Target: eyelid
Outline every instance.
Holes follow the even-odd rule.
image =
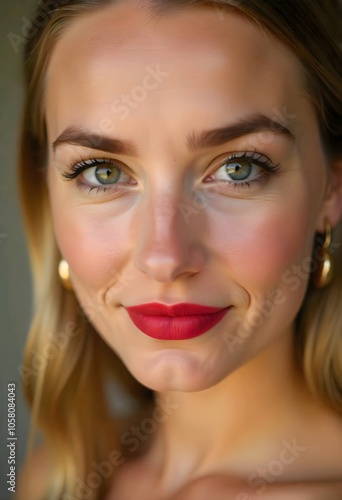
[[[226,160],[229,161],[236,159],[247,159],[256,163],[262,166],[264,166],[272,168],[277,166],[272,161],[269,157],[264,154],[260,153],[258,153],[255,149],[254,151],[236,152],[233,153],[226,157]]]
[[[214,160],[211,165],[211,169],[209,174],[207,174],[203,182],[209,189],[221,194],[226,195],[243,194],[247,190],[252,192],[259,188],[266,185],[269,180],[281,170],[280,164],[275,164],[267,155],[253,151],[239,151],[221,155]],[[224,165],[235,162],[238,163],[246,160],[254,166],[254,170],[258,168],[259,172],[256,176],[251,173],[252,177],[249,176],[240,180],[215,178]]]
[[[104,158],[94,158],[94,156],[90,156],[89,158],[80,157],[78,162],[73,161],[69,166],[69,170],[73,173],[64,173],[63,176],[69,178],[74,178],[88,168],[100,166],[97,164],[107,164],[117,166],[128,174],[135,175],[132,169],[117,159],[102,157]],[[239,159],[246,158],[254,161],[264,167],[276,168],[278,165],[273,164],[270,158],[263,154],[255,151],[248,150],[246,151],[240,151],[229,153],[231,154],[224,153],[211,162],[211,166],[212,164],[214,169],[216,164],[222,157],[221,163],[231,161],[235,159]],[[263,159],[266,161],[259,161]]]
[[[210,173],[205,176],[212,175],[220,168],[227,163],[236,160],[241,160],[246,159],[260,167],[270,172],[273,172],[279,169],[280,165],[275,163],[267,156],[265,154],[259,153],[256,150],[252,151],[243,151],[233,152],[229,154],[225,153],[216,158],[211,164]]]
[[[111,184],[100,184],[96,185],[88,184],[87,181],[78,179],[83,173],[100,167],[106,165],[113,168],[115,167],[119,169],[122,174],[134,179],[134,174],[131,168],[116,159],[110,158],[97,158],[91,157],[87,159],[81,158],[78,163],[72,162],[69,168],[69,172],[63,172],[62,175],[67,180],[72,180],[76,179],[77,187],[91,190],[96,189],[105,191],[112,190],[121,190],[129,184],[133,187],[134,183],[123,182],[119,182]]]
[[[87,159],[81,158],[77,164],[73,162],[69,167],[70,172],[63,172],[62,175],[66,180],[71,180],[78,177],[85,171],[107,164],[117,168],[123,173],[135,180],[135,184],[126,182],[107,184],[92,185],[81,180],[77,179],[76,184],[77,188],[84,190],[88,189],[88,194],[93,190],[111,193],[112,192],[116,193],[123,192],[128,190],[127,186],[132,186],[138,184],[134,177],[134,173],[131,168],[116,159],[110,158],[97,158],[91,157]],[[281,165],[273,163],[269,157],[256,151],[242,151],[240,150],[229,154],[225,153],[214,159],[210,165],[210,173],[206,172],[205,178],[200,181],[202,182],[211,177],[225,165],[236,160],[247,160],[256,166],[264,170],[259,179],[255,179],[238,182],[233,180],[229,181],[223,180],[214,180],[214,184],[220,185],[224,184],[227,186],[231,185],[240,190],[253,184],[256,185],[260,182],[261,177],[269,176],[278,171]]]
[[[86,159],[81,157],[78,163],[74,161],[70,163],[68,172],[62,172],[62,175],[66,181],[75,180],[75,187],[81,191],[86,191],[89,197],[91,192],[95,191],[95,195],[103,194],[103,196],[116,196],[131,191],[131,188],[137,184],[134,177],[132,170],[118,160],[106,157],[104,158],[98,158],[90,157]],[[89,181],[85,179],[82,180],[82,176],[83,172],[88,172],[102,167],[107,164],[110,167],[117,167],[122,175],[126,175],[132,179],[134,179],[134,183],[130,182],[117,182],[110,184],[93,184]]]
[[[62,176],[69,180],[77,178],[83,172],[92,168],[96,168],[107,164],[113,167],[117,167],[125,173],[133,176],[133,171],[127,166],[121,163],[119,160],[110,158],[97,158],[91,157],[87,159],[80,158],[79,162],[72,162],[69,166],[70,172],[62,172]]]

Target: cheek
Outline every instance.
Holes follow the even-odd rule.
[[[71,277],[75,284],[79,282],[88,290],[98,291],[109,283],[115,285],[115,280],[119,280],[121,272],[132,250],[132,239],[129,233],[129,222],[127,216],[116,217],[98,206],[72,206],[61,202],[57,197],[51,196],[51,206],[54,229],[57,243],[63,256],[70,265]]]
[[[249,294],[258,295],[268,290],[279,287],[284,273],[291,269],[293,265],[302,263],[306,257],[311,254],[311,232],[310,207],[308,203],[304,207],[302,202],[300,206],[286,206],[282,207],[271,204],[259,209],[253,209],[253,214],[235,214],[230,219],[230,230],[227,230],[227,223],[211,225],[217,229],[211,234],[210,241],[216,241],[221,249],[221,257],[225,266],[231,277],[238,285],[246,289]]]

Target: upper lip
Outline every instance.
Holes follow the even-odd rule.
[[[197,304],[183,303],[168,305],[156,302],[127,307],[125,308],[130,312],[135,313],[139,313],[144,315],[157,316],[168,316],[173,317],[182,316],[210,314],[216,313],[228,307],[215,307]]]

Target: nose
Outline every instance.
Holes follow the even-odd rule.
[[[150,202],[145,208],[141,210],[137,219],[138,247],[135,260],[135,264],[138,269],[152,277],[155,281],[166,283],[174,280],[182,276],[196,274],[203,268],[205,260],[204,249],[199,237],[203,234],[203,223],[201,228],[201,217],[197,210],[191,219],[184,218],[184,210],[189,209],[189,202],[185,203],[174,199],[168,195],[163,195]]]

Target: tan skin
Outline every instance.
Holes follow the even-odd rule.
[[[48,181],[54,227],[59,247],[69,266],[75,293],[100,335],[116,351],[133,375],[143,384],[153,389],[161,400],[171,401],[175,409],[156,429],[149,450],[138,459],[125,460],[106,499],[191,500],[230,498],[237,500],[297,498],[311,500],[339,498],[342,487],[342,419],[311,396],[295,360],[293,340],[293,323],[307,289],[307,279],[301,279],[296,291],[283,281],[284,273],[310,255],[314,233],[323,230],[326,216],[334,226],[341,217],[341,181],[325,156],[315,113],[304,87],[302,69],[294,54],[245,18],[229,12],[222,18],[210,7],[186,8],[153,21],[128,2],[80,18],[68,28],[54,49],[46,78],[46,114],[50,146],[68,126],[77,124],[97,133],[130,141],[138,151],[115,154],[65,142],[50,150]],[[153,301],[169,303],[188,302],[218,306],[233,305],[232,313],[209,332],[191,341],[156,341],[142,334],[131,322],[123,306]],[[188,151],[185,138],[193,132],[215,129],[260,112],[272,119],[276,110],[289,114],[286,124],[293,137],[259,130],[198,151]],[[98,192],[77,188],[75,180],[66,182],[61,173],[70,171],[67,164],[90,158],[115,160],[124,168],[122,181],[126,190]],[[226,176],[222,168],[230,154],[257,151],[281,166],[277,173],[267,176],[263,168],[253,164],[249,188]],[[270,314],[257,326],[250,320],[276,288],[283,295]],[[194,193],[206,198],[207,204],[187,219],[179,210],[181,203],[190,205]],[[155,85],[145,79],[147,70],[159,66],[163,74]],[[93,169],[79,176],[91,186],[102,186]],[[235,337],[249,326],[249,335],[243,341],[230,344],[227,332]],[[296,442],[300,448],[295,457],[284,450],[284,444]],[[141,85],[149,86],[142,99],[132,90]],[[117,275],[128,277],[124,286],[118,286]],[[130,95],[130,102],[123,103],[122,94]],[[281,456],[282,473],[275,471]],[[262,468],[270,469],[262,480]]]

